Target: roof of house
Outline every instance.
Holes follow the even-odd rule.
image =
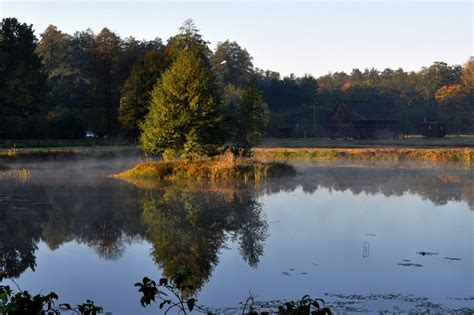
[[[383,103],[345,103],[340,105],[348,115],[351,121],[389,121],[398,120],[394,112],[393,107]]]

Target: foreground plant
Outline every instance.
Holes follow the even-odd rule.
[[[53,315],[65,313],[88,315],[95,315],[103,312],[103,308],[95,305],[93,301],[87,299],[86,303],[81,304],[74,308],[70,304],[64,303],[56,306],[56,301],[58,300],[58,296],[56,293],[52,292],[46,295],[38,294],[33,296],[27,291],[21,291],[16,293],[8,286],[0,285],[0,314],[9,315],[42,314]]]
[[[186,292],[193,291],[194,288],[183,285],[185,277],[185,275],[177,275],[170,279],[164,278],[160,279],[158,285],[152,280],[145,276],[141,282],[135,284],[142,296],[140,301],[142,306],[145,307],[160,300],[159,309],[161,310],[165,308],[164,315],[173,310],[181,314],[187,314],[195,310],[202,313],[213,314],[212,310],[196,305],[197,299],[193,297],[185,298]],[[254,296],[250,296],[244,304],[241,310],[241,315],[267,315],[271,314],[286,315],[331,315],[332,313],[328,307],[324,307],[325,303],[324,299],[312,299],[309,295],[305,295],[300,300],[294,301],[290,301],[278,306],[276,310],[257,310]]]
[[[177,309],[180,313],[187,314],[187,312],[192,312],[195,308],[202,312],[206,312],[204,309],[196,305],[196,299],[192,297],[185,298],[186,292],[193,291],[193,287],[184,284],[184,275],[176,275],[169,279],[165,278],[160,278],[158,286],[155,281],[148,278],[149,277],[144,277],[141,283],[139,282],[135,284],[135,285],[143,295],[140,300],[141,305],[145,307],[149,305],[153,302],[160,301],[159,308],[161,309],[165,308],[165,314],[174,309]]]

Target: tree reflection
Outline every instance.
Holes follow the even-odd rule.
[[[350,166],[334,167],[316,167],[308,168],[302,175],[284,182],[278,180],[267,183],[265,193],[276,193],[280,191],[292,191],[300,187],[306,193],[313,193],[319,188],[325,188],[331,191],[349,191],[355,195],[363,193],[371,195],[382,194],[386,196],[401,196],[406,193],[419,196],[437,205],[443,205],[450,201],[463,201],[474,211],[474,173],[472,169],[450,168],[415,168],[370,166],[355,164]]]
[[[72,241],[86,244],[94,249],[99,256],[108,260],[118,259],[123,253],[128,243],[143,238],[143,229],[140,223],[141,211],[136,190],[124,183],[118,183],[103,178],[92,185],[80,185],[57,181],[19,183],[5,179],[0,182],[0,280],[4,278],[15,278],[29,268],[35,269],[36,263],[35,252],[38,248],[38,244],[41,240],[52,250],[58,249],[62,244]],[[111,198],[116,193],[120,198]]]
[[[262,208],[256,199],[254,190],[249,189],[205,190],[194,187],[184,187],[170,186],[163,189],[148,191],[143,198],[143,222],[147,230],[146,234],[153,247],[152,257],[162,269],[164,277],[172,277],[176,275],[185,275],[183,285],[194,288],[185,293],[191,294],[208,281],[214,268],[217,264],[219,251],[225,246],[227,239],[239,240],[241,254],[251,267],[256,267],[263,252],[263,247],[267,229],[267,224],[262,215]]]
[[[44,213],[41,209],[36,207],[28,208],[25,207],[26,200],[24,195],[15,195],[11,196],[0,196],[2,203],[0,211],[0,281],[6,278],[15,278],[29,268],[34,270],[36,266],[35,255],[37,248],[37,244],[41,236],[41,226]]]

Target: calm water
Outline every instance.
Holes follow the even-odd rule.
[[[110,179],[106,175],[133,165],[137,159],[111,159],[16,164],[0,176],[0,270],[5,277],[13,277],[20,287],[34,293],[56,291],[62,300],[78,304],[90,298],[113,314],[158,314],[157,304],[145,309],[139,305],[139,295],[132,285],[146,276],[156,279],[180,271],[190,272],[189,284],[197,288],[198,304],[229,312],[252,293],[261,302],[299,298],[306,294],[325,299],[333,311],[349,312],[406,311],[440,313],[455,312],[472,315],[474,308],[474,170],[457,167],[414,165],[298,165],[297,177],[262,184],[257,186],[239,184],[219,186],[208,183],[173,185],[142,183],[133,184]],[[25,176],[15,170],[23,168],[29,170]],[[2,282],[12,284],[7,278]]]

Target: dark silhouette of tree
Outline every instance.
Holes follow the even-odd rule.
[[[211,59],[212,68],[217,80],[219,87],[223,88],[230,84],[236,87],[242,87],[250,82],[253,76],[254,71],[252,62],[252,58],[245,48],[244,50],[237,42],[227,40],[224,42],[217,43],[217,47]]]
[[[122,89],[119,111],[119,120],[122,124],[127,134],[137,137],[139,134],[139,126],[148,112],[151,99],[151,92],[165,68],[165,63],[163,54],[155,50],[152,50],[145,54],[144,58],[135,65],[132,70],[130,76],[125,83]]]
[[[254,82],[249,84],[235,94],[237,98],[229,99],[226,110],[226,120],[230,126],[230,140],[236,153],[246,156],[251,156],[251,150],[260,140],[265,134],[269,118],[269,110],[267,104],[264,103],[262,93]]]
[[[4,18],[0,24],[0,112],[1,110],[0,122],[1,128],[5,128],[9,137],[34,137],[42,134],[41,129],[44,125],[44,119],[38,119],[45,111],[47,91],[46,80],[47,78],[43,70],[40,57],[36,53],[37,40],[33,33],[32,25],[21,23],[15,18]]]

